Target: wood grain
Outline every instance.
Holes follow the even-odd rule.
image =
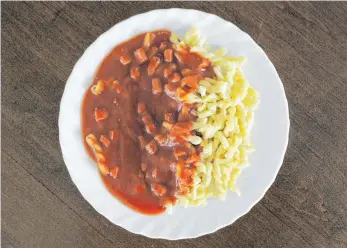
[[[243,2],[86,2],[1,2],[2,105],[2,247],[122,247],[277,247],[347,247],[347,45],[347,2]],[[76,61],[93,41],[116,23],[133,15],[154,9],[170,7],[193,8],[216,14],[234,23],[252,36],[268,55],[276,67],[284,84],[289,103],[291,124],[289,145],[283,165],[275,183],[260,202],[246,215],[233,224],[214,233],[197,239],[177,241],[154,240],[133,234],[111,223],[99,214],[83,199],[69,177],[60,152],[57,123],[60,99],[67,79]]]

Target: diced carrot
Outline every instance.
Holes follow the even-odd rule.
[[[192,130],[193,124],[193,122],[189,121],[185,121],[187,122],[179,122],[175,124],[174,125],[172,129],[172,132],[176,134],[179,134],[186,133]]]
[[[173,154],[178,161],[179,157],[187,155],[186,154],[186,153],[183,149],[177,148],[175,146]]]
[[[96,108],[94,113],[95,115],[95,119],[96,121],[100,121],[105,119],[109,116],[107,111],[103,108],[100,109]]]
[[[160,79],[158,78],[153,78],[152,81],[152,90],[153,94],[161,94],[163,91],[162,85]]]
[[[172,62],[173,54],[173,50],[171,49],[165,49],[164,54],[164,58],[166,62]]]
[[[155,135],[154,140],[155,138],[155,140],[158,144],[163,146],[163,145],[167,144],[168,140],[167,136],[161,134]]]
[[[141,103],[138,103],[138,107],[137,110],[139,114],[143,113],[146,109],[146,108],[145,104]]]
[[[110,140],[106,137],[103,135],[101,135],[100,138],[100,142],[106,147],[108,147],[110,144]]]
[[[145,37],[144,38],[144,47],[146,50],[152,45],[155,38],[155,34],[151,33],[146,33]]]
[[[184,77],[181,81],[181,87],[186,87],[188,86],[190,88],[197,89],[199,80],[199,76],[195,75],[196,76],[188,76]]]
[[[148,153],[153,155],[154,154],[158,151],[158,146],[156,142],[154,141],[156,140],[153,140],[149,142],[146,146],[147,147],[145,147]]]
[[[156,55],[159,49],[157,47],[153,46],[154,47],[151,47],[148,53],[148,59],[150,59],[155,55]]]
[[[159,66],[160,62],[160,58],[155,56],[150,60],[150,62],[148,66],[148,75],[152,75],[154,74],[157,67]]]
[[[179,73],[175,73],[171,75],[168,80],[170,81],[168,82],[176,83],[180,81],[181,79],[181,77]]]
[[[91,88],[91,90],[92,94],[97,95],[101,94],[103,91],[105,87],[105,84],[103,80],[98,80],[96,85],[93,85]]]
[[[147,164],[143,163],[141,165],[141,169],[142,171],[146,171],[147,167]]]
[[[184,76],[184,77],[192,75],[192,70],[187,68],[186,69],[182,69],[181,72],[182,76]]]
[[[134,53],[136,59],[139,64],[141,64],[147,61],[148,59],[144,49],[142,48],[138,48],[140,49],[137,49]]]
[[[132,67],[130,71],[130,75],[133,80],[138,80],[140,77],[140,71],[139,67]]]
[[[165,113],[164,117],[165,121],[169,122],[170,123],[175,123],[176,120],[175,115],[176,114],[168,112],[166,113]]]
[[[176,84],[172,83],[167,83],[164,87],[165,92],[168,96],[173,97],[175,97],[178,86]]]
[[[125,55],[120,57],[120,61],[123,65],[127,65],[127,64],[131,63],[131,58],[128,56]]]
[[[147,113],[142,116],[142,120],[145,125],[149,125],[153,124],[153,120],[151,116]]]
[[[146,145],[146,142],[143,136],[138,136],[139,143],[141,148],[144,149]]]
[[[156,126],[153,124],[148,124],[150,125],[145,125],[145,129],[148,134],[153,134],[156,130]]]
[[[119,167],[115,167],[110,170],[110,174],[113,178],[117,178],[119,174]]]
[[[117,140],[119,136],[119,132],[116,130],[112,130],[109,132],[109,136],[111,140]]]
[[[156,194],[157,196],[161,196],[165,195],[165,194],[167,191],[165,187],[159,184],[155,183],[154,183],[152,184],[151,185],[151,189],[155,195]]]
[[[165,78],[167,78],[177,69],[177,65],[172,63],[168,65],[164,70],[163,74]]]

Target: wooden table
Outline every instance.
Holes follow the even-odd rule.
[[[2,159],[2,247],[48,248],[133,247],[275,247],[295,248],[316,247],[347,247],[347,2],[303,3],[246,3],[234,2],[216,3],[180,2],[176,3],[142,2],[35,2],[2,2]],[[85,49],[101,34],[118,22],[133,15],[154,9],[170,7],[193,8],[216,14],[234,23],[252,36],[268,55],[276,67],[284,85],[289,103],[291,124],[289,145],[282,168],[274,184],[261,201],[245,216],[236,221],[233,225],[197,239],[177,241],[154,240],[131,233],[111,223],[98,213],[84,200],[71,180],[63,161],[59,145],[57,125],[60,99],[67,79],[74,65]]]

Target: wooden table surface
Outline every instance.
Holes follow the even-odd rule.
[[[283,247],[287,248],[326,247],[347,247],[347,2],[307,2],[303,3],[237,2],[214,3],[184,2],[173,3],[145,2],[1,2],[2,92],[2,247],[48,248],[133,247],[256,247]],[[233,224],[214,233],[196,239],[176,241],[156,240],[133,234],[111,223],[97,212],[84,200],[71,180],[62,158],[58,138],[58,129],[57,125],[60,101],[66,81],[74,65],[85,49],[101,34],[118,22],[136,14],[154,9],[171,7],[193,8],[216,14],[234,23],[252,36],[268,55],[276,67],[284,85],[289,103],[291,124],[289,145],[282,168],[275,182],[262,200],[246,215]]]

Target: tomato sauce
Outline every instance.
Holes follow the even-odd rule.
[[[169,40],[171,33],[167,30],[160,30],[141,34],[117,46],[108,54],[99,67],[92,82],[85,95],[82,107],[82,129],[84,139],[89,135],[94,139],[85,142],[86,150],[99,167],[103,181],[110,192],[125,204],[139,212],[152,215],[162,213],[167,204],[174,204],[179,196],[188,192],[195,169],[194,164],[202,148],[191,144],[186,140],[189,135],[197,135],[192,129],[192,123],[196,118],[193,113],[195,106],[190,104],[185,104],[181,101],[186,93],[196,90],[196,84],[202,77],[214,77],[214,72],[208,61],[196,54],[189,52],[188,48],[181,50],[174,46]],[[181,97],[176,96],[179,88]]]

